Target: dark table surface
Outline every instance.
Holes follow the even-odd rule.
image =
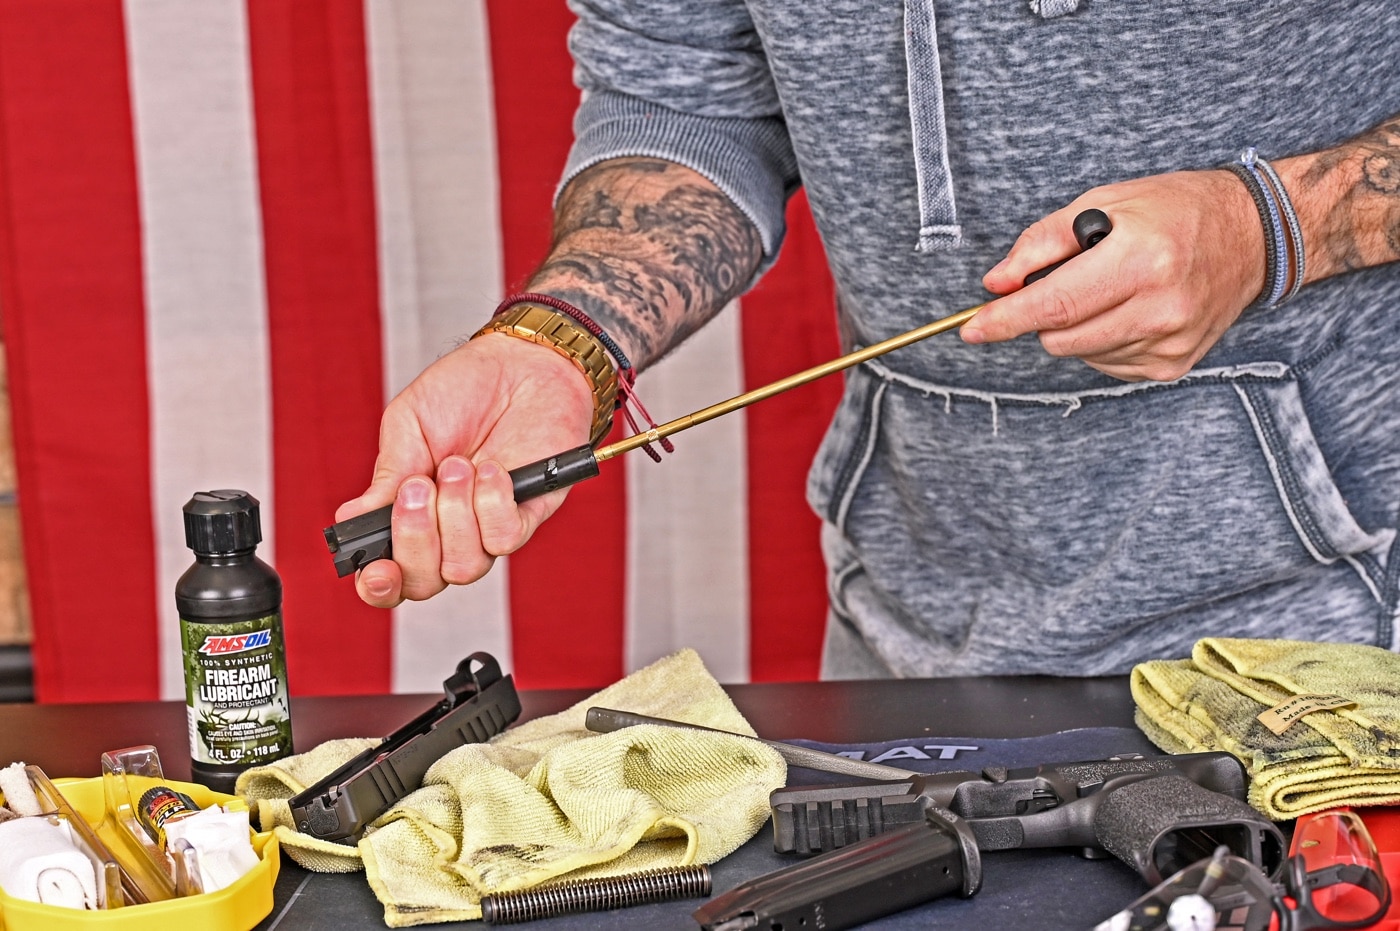
[[[992,738],[1033,736],[1077,727],[1134,726],[1126,678],[989,677],[985,678],[746,684],[725,687],[759,735],[775,740],[806,739],[830,743],[866,743],[930,735],[975,735]],[[51,776],[99,776],[101,752],[145,743],[157,746],[167,776],[189,780],[185,706],[178,702],[140,702],[136,703],[35,705],[0,703],[0,764],[19,759],[42,766]],[[295,747],[303,751],[331,738],[385,735],[436,702],[441,695],[306,697],[292,700]],[[592,694],[587,690],[522,691],[523,720],[559,711]]]
[[[830,744],[867,744],[932,737],[1027,738],[1081,728],[1133,728],[1133,707],[1125,678],[1004,677],[998,678],[749,684],[725,687],[760,736],[780,740],[802,739]],[[40,765],[51,777],[99,775],[102,751],[143,744],[156,745],[166,774],[177,780],[190,779],[184,705],[176,701],[90,705],[0,704],[0,765],[17,760]],[[259,929],[385,927],[381,910],[360,874],[311,874],[284,858],[272,912]],[[303,751],[334,737],[386,735],[436,702],[440,695],[303,697],[292,701],[296,746]],[[550,919],[518,926],[531,928],[698,927],[690,917],[695,900],[587,916]],[[585,690],[522,691],[522,721],[561,710],[591,694]],[[1018,927],[986,902],[985,916],[965,908],[956,924],[924,923],[920,927]],[[761,834],[746,846],[748,860],[777,857]],[[749,876],[727,876],[716,869],[716,893]],[[482,927],[476,923],[457,923],[440,928]],[[958,905],[981,907],[980,897]],[[1127,868],[1110,861],[1109,870]],[[1100,906],[1098,917],[1113,911]]]

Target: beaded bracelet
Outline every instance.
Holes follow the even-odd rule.
[[[1265,280],[1263,289],[1252,306],[1267,308],[1277,307],[1293,297],[1303,284],[1305,259],[1301,229],[1295,210],[1276,171],[1251,147],[1244,150],[1237,161],[1224,166],[1244,183],[1254,202],[1263,226],[1265,243]]]
[[[607,334],[605,330],[580,308],[551,295],[523,292],[506,297],[493,311],[493,319],[516,305],[526,303],[543,306],[574,320],[598,340],[612,357],[618,373],[618,390],[615,408],[621,411],[626,422],[634,434],[643,432],[636,417],[632,414],[631,405],[635,407],[648,426],[654,428],[656,424],[636,393],[634,386],[637,371],[619,345]],[[652,447],[649,442],[641,447],[653,461],[660,462],[662,457]],[[674,446],[669,438],[661,437],[658,442],[667,453],[674,453]]]

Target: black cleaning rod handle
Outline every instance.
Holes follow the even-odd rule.
[[[1106,213],[1096,208],[1090,208],[1078,213],[1072,224],[1072,229],[1081,251],[1085,251],[1096,245],[1112,231],[1112,224]],[[1065,259],[1028,274],[1024,280],[1024,284],[1028,285],[1043,278],[1070,259]]]

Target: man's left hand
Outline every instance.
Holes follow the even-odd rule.
[[[1213,346],[1264,286],[1264,243],[1262,226],[1250,195],[1239,179],[1226,170],[1203,170],[1154,176],[1098,187],[1025,229],[1006,257],[983,277],[984,286],[1002,297],[987,304],[960,332],[967,343],[998,342],[1035,331],[1050,355],[1079,358],[1094,368],[1124,381],[1171,380],[1183,376]],[[1106,212],[1113,224],[1112,232],[1092,249],[1080,255],[1071,229],[1074,216],[1092,206]],[[1032,285],[1023,285],[1026,275],[1072,255],[1074,259]]]

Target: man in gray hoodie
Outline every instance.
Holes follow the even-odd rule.
[[[999,294],[952,338],[930,339],[848,371],[843,399],[809,477],[809,501],[822,517],[832,603],[825,675],[1116,674],[1147,658],[1183,656],[1201,635],[1348,641],[1396,648],[1400,563],[1400,189],[1400,8],[1391,0],[1264,0],[904,0],[573,0],[576,78],[584,92],[557,210],[553,251],[527,288],[581,309],[640,370],[664,355],[754,281],[780,249],[785,198],[804,186],[837,282],[843,340],[865,346]],[[394,560],[370,564],[356,582],[365,601],[387,607],[481,578],[496,557],[516,550],[563,501],[563,491],[516,506],[506,470],[584,442],[595,429],[599,374],[579,376],[577,322],[561,313],[553,345],[519,339],[514,316],[431,365],[385,412],[374,483],[337,518],[395,502]],[[1070,220],[1089,206],[1109,214],[1113,233],[1044,280],[1023,287],[1027,274],[1077,252]],[[1270,160],[1245,171],[1224,168],[1250,146]]]

